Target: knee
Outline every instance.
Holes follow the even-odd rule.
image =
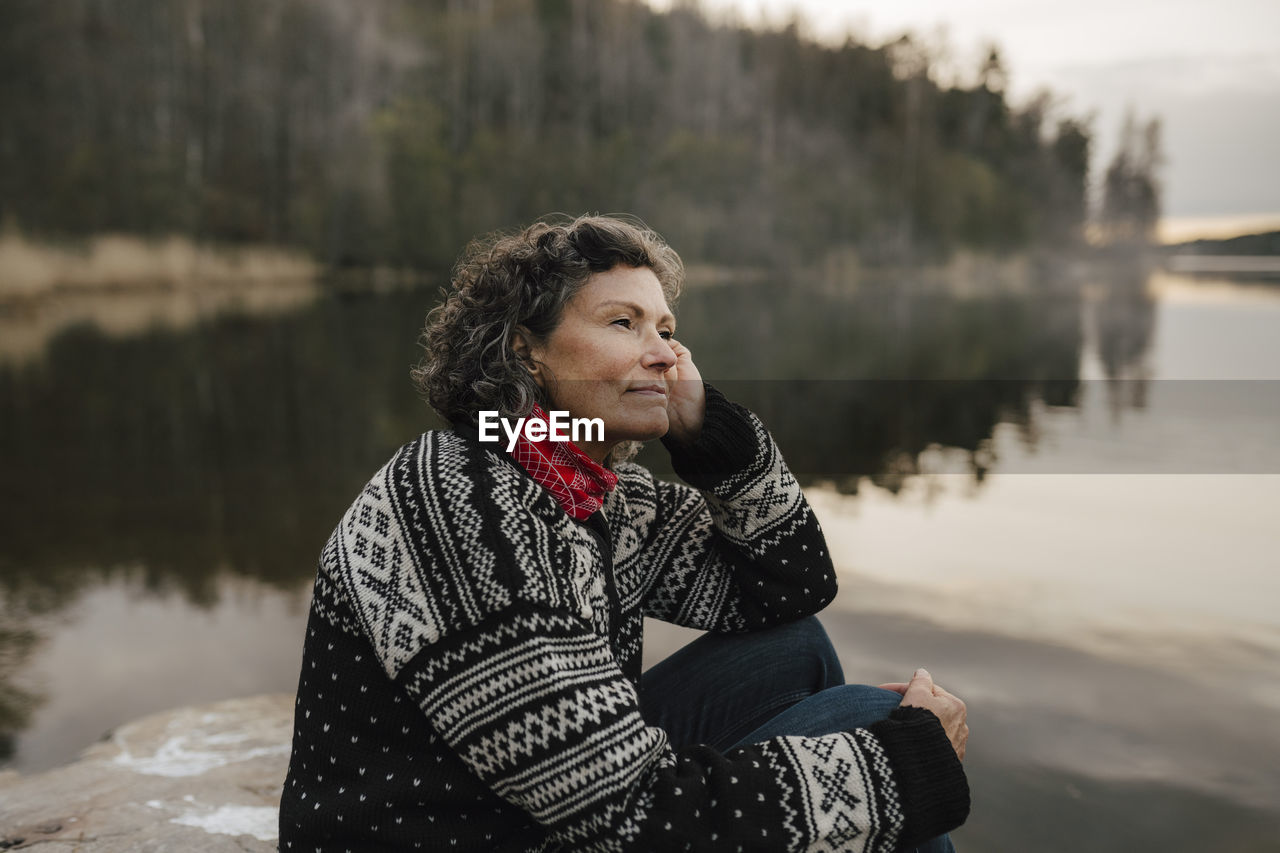
[[[752,741],[781,734],[801,735],[810,737],[868,727],[887,718],[898,705],[901,697],[893,692],[865,685],[841,685],[826,689],[798,703],[769,722],[765,731],[756,731],[748,740]]]
[[[901,704],[902,696],[895,692],[870,685],[851,684],[833,688],[827,692],[836,697],[851,716],[857,726],[864,727],[887,718],[891,712]]]
[[[825,629],[816,616],[809,616],[775,629],[789,633],[787,645],[795,653],[797,660],[812,661],[819,669],[818,680],[822,689],[845,684],[843,673],[837,653]]]

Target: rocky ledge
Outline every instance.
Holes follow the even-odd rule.
[[[277,811],[290,749],[293,696],[283,694],[232,700],[156,714],[123,726],[85,751],[76,763],[35,775],[0,774],[0,851],[37,847],[41,853],[89,853],[189,851],[276,851]]]

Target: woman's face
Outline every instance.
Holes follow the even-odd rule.
[[[542,344],[527,344],[533,377],[546,392],[553,410],[567,410],[573,418],[602,418],[605,442],[577,442],[580,448],[599,463],[618,441],[658,439],[668,431],[666,371],[676,364],[676,355],[668,341],[674,334],[675,322],[655,273],[646,267],[619,266],[605,272],[593,274],[563,310],[560,323]]]

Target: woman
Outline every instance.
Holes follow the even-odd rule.
[[[835,575],[819,525],[761,422],[702,382],[688,349],[676,341],[672,311],[684,275],[679,257],[650,230],[618,218],[586,217],[473,244],[458,265],[447,300],[429,316],[419,385],[453,430],[429,432],[399,450],[356,499],[322,552],[304,650],[293,749],[280,815],[281,850],[622,851],[713,850],[906,850],[961,824],[968,813],[963,702],[934,686],[927,673],[885,689],[845,686],[835,654],[813,615],[835,597]],[[544,420],[552,410],[599,422],[604,429],[571,444],[521,432],[490,442],[477,426],[480,412]],[[640,668],[643,614],[711,632],[643,675]],[[686,486],[662,482],[626,459],[639,441],[661,438]]]

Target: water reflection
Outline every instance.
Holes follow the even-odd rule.
[[[0,765],[8,761],[14,756],[16,733],[28,726],[33,712],[40,703],[37,694],[19,684],[16,679],[29,659],[37,643],[38,635],[30,628],[27,620],[15,613],[7,613],[0,627]]]
[[[7,510],[0,525],[4,537],[3,576],[11,583],[55,591],[77,585],[86,573],[109,576],[129,566],[141,566],[144,586],[155,591],[176,589],[193,602],[211,598],[211,578],[223,570],[289,585],[312,568],[297,561],[303,544],[313,551],[369,466],[424,425],[424,411],[406,388],[405,375],[424,298],[413,293],[382,299],[331,300],[282,318],[226,317],[181,333],[157,329],[118,341],[87,325],[59,335],[41,364],[0,371],[0,443],[8,473],[1,488]]]
[[[47,616],[68,606],[87,587],[121,581],[154,596],[176,594],[198,606],[216,602],[220,575],[248,576],[275,587],[293,589],[314,572],[314,557],[355,489],[397,444],[431,424],[404,380],[421,316],[431,302],[429,293],[401,293],[385,298],[330,298],[285,315],[234,313],[196,322],[186,329],[163,325],[139,327],[127,335],[83,322],[55,335],[40,359],[0,367],[0,453],[6,473],[1,479],[0,550],[0,731],[10,734],[28,724],[35,693],[15,686]]]
[[[775,284],[693,290],[681,302],[680,337],[691,342],[701,371],[765,420],[802,483],[831,482],[842,492],[853,494],[865,480],[894,492],[919,472],[921,455],[936,447],[957,448],[966,455],[970,472],[980,483],[993,461],[990,439],[996,423],[1013,422],[1032,443],[1037,435],[1031,407],[1038,400],[1053,406],[1074,406],[1083,336],[1080,289],[1051,279],[1027,282],[1019,291],[963,296],[908,279],[866,280],[850,294]],[[643,459],[657,471],[670,471],[663,453],[648,448]]]
[[[1145,381],[1154,373],[1145,358],[1150,349],[1154,328],[1156,300],[1148,285],[1151,269],[1140,265],[1116,264],[1106,279],[1096,282],[1092,290],[1100,297],[1093,302],[1090,314],[1096,328],[1097,350],[1106,378],[1138,380],[1113,387],[1131,389],[1140,396],[1145,390]]]
[[[112,289],[103,287],[79,291],[55,291],[37,299],[0,299],[0,365],[14,366],[41,361],[57,337],[73,327],[87,325],[110,337],[122,340],[157,328],[183,332],[215,317],[233,314],[263,317],[293,312],[313,302],[321,292],[315,279],[297,277],[278,280],[257,280],[238,285],[227,282],[201,282],[175,288]]]
[[[0,449],[7,461],[0,534],[4,537],[3,576],[10,585],[54,592],[137,565],[151,591],[177,590],[192,601],[210,600],[213,576],[224,570],[287,586],[312,571],[310,558],[352,492],[396,445],[437,422],[406,381],[417,329],[433,296],[411,290],[379,297],[331,298],[282,317],[230,316],[198,324],[186,332],[156,328],[121,339],[84,324],[58,335],[40,363],[0,369]],[[906,300],[886,287],[843,299],[774,284],[743,288],[693,289],[682,306],[682,336],[696,343],[701,369],[766,418],[799,470],[814,477],[831,470],[900,480],[915,455],[934,443],[977,453],[1001,419],[1028,424],[1031,399],[1071,405],[1080,340],[1078,302],[1056,295],[1048,300],[1007,297],[961,301],[937,293]],[[943,383],[913,381],[918,376],[947,378]]]

